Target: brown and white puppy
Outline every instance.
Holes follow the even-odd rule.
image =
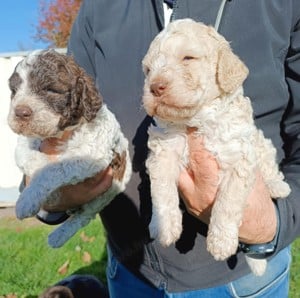
[[[72,57],[57,52],[53,50],[33,52],[18,64],[9,80],[9,86],[11,90],[11,103],[8,118],[8,122],[13,131],[19,135],[16,151],[16,163],[23,173],[31,178],[30,185],[23,190],[16,204],[16,216],[21,219],[35,215],[44,204],[53,204],[59,195],[58,189],[63,185],[74,184],[92,176],[111,165],[115,171],[112,187],[105,194],[76,210],[69,211],[73,215],[53,232],[49,236],[49,244],[54,247],[58,247],[64,244],[77,230],[85,225],[119,193],[123,192],[131,174],[131,165],[128,150],[128,142],[121,131],[120,126],[115,117],[107,108],[93,81],[82,68],[77,65]],[[49,138],[58,139],[67,139],[59,144],[59,153],[55,161],[39,150],[42,141]]]
[[[179,206],[179,199],[177,187],[178,178],[182,168],[188,165],[188,147],[186,133],[187,127],[197,128],[197,134],[203,139],[205,148],[215,156],[220,168],[218,189],[210,220],[207,238],[207,248],[216,260],[223,260],[236,253],[238,246],[238,233],[247,197],[254,185],[257,171],[260,172],[273,198],[286,197],[290,191],[288,184],[283,181],[283,175],[279,170],[276,161],[276,151],[270,140],[265,139],[262,131],[257,129],[253,120],[253,113],[250,100],[244,96],[242,85],[248,74],[248,69],[244,64],[232,51],[227,41],[212,28],[188,19],[171,22],[153,41],[143,61],[145,77],[143,104],[147,113],[155,118],[157,126],[150,127],[148,145],[150,152],[146,165],[150,176],[153,211],[150,226],[150,234],[166,247],[180,238],[182,230],[182,216]],[[263,274],[267,262],[253,259],[250,265],[257,275]]]

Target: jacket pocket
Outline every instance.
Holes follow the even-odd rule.
[[[272,297],[270,292],[274,293],[275,297],[280,297],[282,298],[287,297],[289,281],[289,273],[290,269],[291,257],[290,247],[287,247],[278,253],[275,257],[268,261],[268,265],[266,271],[263,276],[256,276],[252,274],[249,274],[233,282],[229,285],[233,297],[254,297]]]
[[[114,279],[116,276],[118,268],[118,262],[114,256],[113,255],[108,245],[107,246],[107,253],[108,257],[107,258],[107,267],[106,269],[107,273],[107,277],[111,279]]]

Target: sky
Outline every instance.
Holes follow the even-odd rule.
[[[3,53],[21,51],[27,51],[37,49],[45,48],[48,46],[46,44],[35,40],[33,37],[36,33],[36,26],[38,23],[38,18],[39,4],[40,0],[5,0],[1,1],[0,8],[0,54]]]

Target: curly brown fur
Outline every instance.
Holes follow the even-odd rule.
[[[61,129],[78,123],[79,119],[83,116],[87,121],[91,121],[96,115],[102,104],[102,99],[95,87],[94,83],[91,77],[81,68],[78,65],[71,56],[63,55],[53,51],[48,51],[43,55],[39,55],[29,75],[32,89],[38,91],[43,95],[43,91],[42,87],[44,86],[53,91],[53,96],[47,97],[47,103],[63,116],[60,122],[60,127]],[[62,100],[60,95],[64,94],[64,100]]]
[[[63,55],[51,49],[46,51],[41,51],[32,54],[19,63],[9,80],[9,85],[12,92],[12,98],[16,103],[16,108],[22,109],[33,116],[35,110],[34,106],[39,105],[39,110],[43,109],[57,117],[57,123],[56,127],[61,131],[68,127],[76,125],[83,119],[89,122],[95,118],[97,113],[102,106],[103,100],[100,94],[96,88],[93,80],[74,60],[71,56]],[[14,124],[16,134],[25,130],[29,130],[29,117],[22,119],[19,116],[18,123]],[[23,99],[26,91],[26,101],[17,102],[16,98],[22,94]],[[47,137],[49,137],[49,132],[44,132]],[[23,90],[25,82],[28,86]],[[36,103],[37,100],[43,103]]]

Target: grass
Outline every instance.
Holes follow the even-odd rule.
[[[289,297],[292,298],[299,298],[300,296],[300,238],[293,243],[292,248],[292,263],[291,267],[290,286],[290,293]]]
[[[20,222],[13,219],[0,219],[0,298],[4,297],[15,298],[30,298],[37,297],[44,289],[60,280],[64,277],[74,273],[83,274],[87,273],[95,275],[103,280],[105,279],[105,267],[106,261],[105,238],[104,231],[98,217],[86,227],[80,231],[69,241],[62,248],[56,249],[50,248],[47,243],[47,235],[55,228],[47,225],[36,224],[33,219]]]
[[[47,243],[47,235],[55,228],[45,225],[39,224],[33,219],[22,221],[17,221],[13,218],[0,219],[0,298],[36,298],[46,287],[51,285],[71,274],[92,274],[100,278],[105,282],[106,251],[105,248],[106,241],[104,231],[99,218],[95,219],[86,227],[80,231],[69,241],[62,248],[56,249],[50,248]],[[293,263],[292,261],[290,288],[290,298],[300,298],[300,238],[294,242],[292,247]]]

